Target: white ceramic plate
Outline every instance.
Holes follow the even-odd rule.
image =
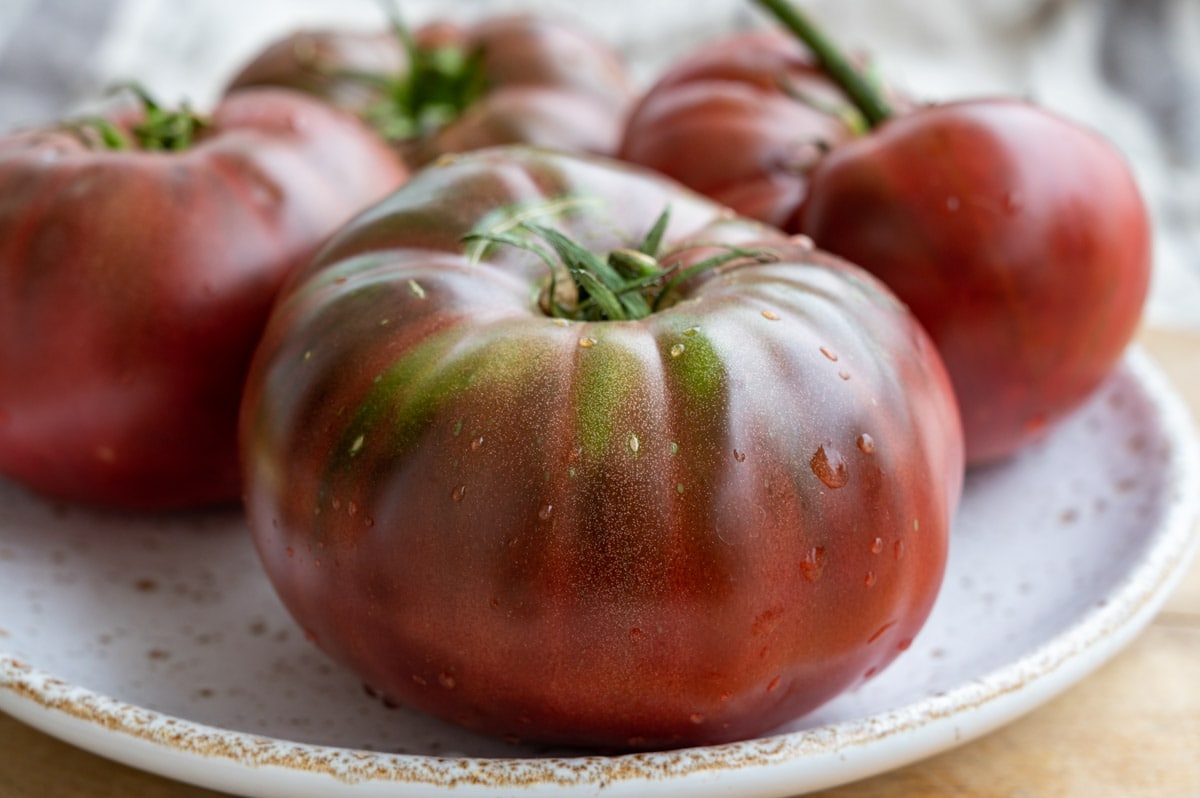
[[[302,638],[266,584],[238,514],[145,518],[100,514],[45,503],[4,482],[0,491],[0,709],[69,742],[128,764],[207,787],[250,796],[575,796],[730,795],[766,798],[796,794],[872,775],[952,747],[1001,725],[1049,699],[1110,658],[1153,617],[1193,555],[1198,456],[1187,412],[1156,370],[1136,351],[1097,396],[1049,439],[1007,465],[971,475],[955,530],[947,580],[931,618],[912,648],[873,682],[770,736],[732,745],[613,757],[539,750],[478,737],[402,709],[385,707]]]

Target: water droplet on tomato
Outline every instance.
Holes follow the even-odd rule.
[[[849,474],[843,456],[829,443],[820,445],[810,460],[810,467],[813,473],[827,486],[832,489],[839,489],[845,486],[849,480]]]
[[[901,540],[897,540],[893,547],[894,558],[898,560],[902,558],[904,553],[904,542]]]
[[[736,461],[740,463],[745,462],[746,458],[746,453],[735,449],[733,451],[733,457]]]
[[[591,348],[597,345],[598,342],[596,338],[592,337],[583,337],[578,340],[578,346],[582,348]]]
[[[815,249],[815,242],[810,236],[802,234],[797,234],[789,237],[789,242],[806,250],[811,250]]]
[[[447,671],[441,671],[438,676],[438,681],[439,685],[448,690],[455,688],[457,684],[456,680],[452,674]]]
[[[335,496],[331,498],[331,503],[332,509],[336,511],[340,510],[341,506],[341,500]]]
[[[630,641],[636,643],[641,641],[644,637],[644,631],[639,627],[634,627],[630,629],[629,634]]]
[[[876,574],[872,571],[867,571],[864,577],[864,586],[868,588],[872,587],[876,584],[877,580]]]
[[[542,521],[546,521],[550,519],[553,513],[554,508],[552,504],[548,503],[539,508],[538,516]]]
[[[471,441],[470,447],[472,451],[477,451],[483,447],[484,441],[484,436],[480,435]]]
[[[670,349],[670,354],[672,358],[678,358],[684,353],[685,349],[685,345],[681,343],[675,343]]]
[[[466,485],[460,483],[451,491],[451,497],[454,502],[461,502],[465,496],[466,490]]]
[[[639,453],[640,443],[636,433],[630,432],[627,439],[627,444],[630,452],[635,455]]]
[[[851,374],[844,370],[839,370],[838,375],[843,381],[849,381],[851,378]]]
[[[767,686],[767,692],[772,692],[778,688],[781,682],[781,677],[776,675],[770,682]]]
[[[869,455],[875,453],[875,442],[872,436],[864,432],[863,434],[859,435],[856,441],[857,448],[862,452]]]
[[[886,623],[873,633],[868,640],[868,644],[872,644],[876,642],[887,632],[896,625],[897,621],[893,620]]]
[[[364,519],[365,526],[369,528],[374,526],[375,522],[374,518],[370,516],[366,516]]]
[[[682,495],[685,493],[685,487],[683,483],[677,483],[676,490],[677,494]]]
[[[878,666],[873,666],[864,673],[864,680],[869,680],[873,678],[878,674],[879,670]]]
[[[907,638],[898,642],[896,647],[899,652],[903,652],[908,650],[911,646],[913,642],[912,638]]]
[[[777,321],[781,318],[779,314],[772,310],[763,310],[761,314],[765,319],[772,321]]]
[[[820,353],[824,356],[829,360],[836,363],[839,359],[838,355],[826,347],[823,346],[819,348]]]
[[[687,337],[692,337],[699,333],[700,329],[698,326],[693,326],[683,331],[683,335]]]
[[[821,578],[825,566],[826,554],[824,547],[816,546],[810,549],[802,558],[800,564],[800,569],[804,578],[810,582],[816,582]]]
[[[695,725],[699,725],[703,723],[705,719],[705,717],[702,713],[696,712],[689,715],[689,721]]]
[[[876,537],[872,542],[870,549],[872,554],[878,554],[882,552],[885,543],[881,537]]]

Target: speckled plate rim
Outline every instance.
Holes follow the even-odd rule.
[[[68,683],[0,651],[0,710],[70,744],[137,768],[212,789],[259,798],[406,796],[592,795],[639,796],[667,789],[699,798],[726,794],[733,785],[744,798],[775,798],[838,785],[896,768],[977,738],[1053,698],[1107,661],[1144,629],[1170,595],[1200,547],[1195,520],[1200,500],[1200,453],[1189,411],[1160,370],[1135,346],[1124,363],[1156,414],[1160,429],[1171,443],[1164,469],[1165,507],[1147,546],[1114,592],[1051,641],[1002,667],[944,693],[864,719],[726,745],[609,757],[482,759],[387,754],[304,744],[220,729],[134,706]]]

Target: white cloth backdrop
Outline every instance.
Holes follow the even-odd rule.
[[[1156,226],[1156,273],[1148,315],[1151,321],[1200,327],[1200,0],[801,0],[841,41],[872,53],[885,73],[916,96],[937,100],[973,94],[1014,93],[1030,97],[1105,133],[1132,161],[1151,202]],[[0,133],[77,112],[113,83],[135,78],[165,101],[185,98],[201,109],[211,103],[230,74],[263,43],[294,28],[322,24],[373,28],[384,21],[379,0],[82,0],[0,0]],[[399,0],[395,0],[413,25],[437,15],[475,17],[519,8],[543,10],[582,23],[621,47],[643,86],[673,58],[735,28],[763,24],[764,17],[743,0]]]

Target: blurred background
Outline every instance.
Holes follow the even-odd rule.
[[[1148,314],[1150,323],[1200,329],[1200,0],[863,0],[800,0],[843,43],[869,53],[892,82],[920,98],[935,100],[971,95],[1015,94],[1027,97],[1103,132],[1131,160],[1151,205],[1156,227],[1156,271]],[[208,0],[184,4],[171,0],[0,0],[0,133],[80,113],[115,83],[136,79],[165,103],[186,100],[199,109],[208,108],[237,68],[271,40],[298,28],[322,25],[375,30],[387,22],[381,0]],[[745,0],[535,0],[396,0],[407,22],[415,26],[436,16],[475,18],[518,9],[535,9],[578,22],[621,48],[642,87],[673,59],[733,30],[766,24],[766,18]]]

